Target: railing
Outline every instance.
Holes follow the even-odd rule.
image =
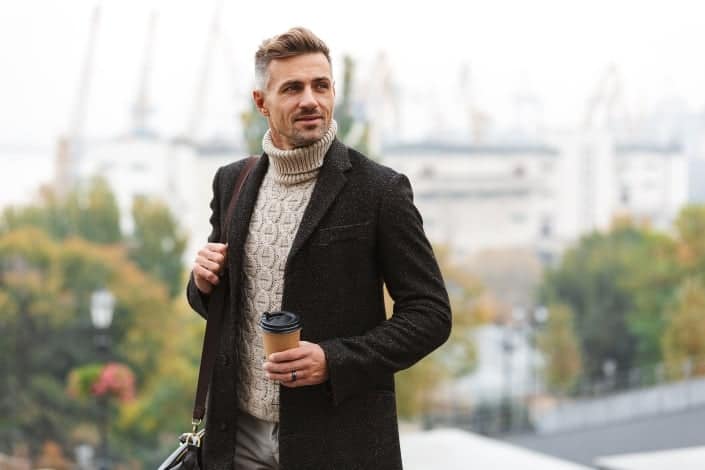
[[[545,434],[615,423],[643,417],[677,412],[692,408],[705,406],[705,358],[689,359],[677,365],[656,364],[650,367],[639,367],[620,374],[607,367],[604,379],[590,382],[584,381],[577,386],[574,395],[564,397],[546,392],[541,392],[513,400],[501,399],[494,402],[477,403],[469,407],[467,397],[448,396],[445,401],[428,407],[422,418],[423,427],[430,428],[444,426],[458,427],[487,435],[499,435],[515,433],[534,432]],[[464,407],[453,403],[466,403]]]
[[[632,419],[677,412],[705,405],[705,378],[691,378],[675,383],[666,383],[636,390],[623,391],[595,398],[583,398],[561,401],[555,407],[532,413],[532,422],[538,433],[552,433],[627,421]]]

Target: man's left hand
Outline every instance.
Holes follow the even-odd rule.
[[[328,378],[327,364],[324,351],[319,345],[301,340],[298,347],[272,354],[268,357],[263,367],[270,379],[278,382],[282,385],[290,388],[304,386],[316,385],[325,382]]]

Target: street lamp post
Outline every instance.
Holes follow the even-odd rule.
[[[531,400],[538,394],[536,339],[537,330],[545,323],[548,317],[548,309],[541,304],[533,308],[526,308],[519,306],[513,308],[511,314],[511,323],[505,326],[502,341],[504,356],[505,387],[503,412],[504,416],[503,420],[505,428],[511,431],[516,430],[517,424],[521,427],[527,426],[530,420],[530,412]],[[520,375],[521,379],[520,383],[521,387],[518,391],[512,389],[512,367],[513,353],[518,350],[526,365],[526,371]],[[514,408],[515,402],[514,397],[520,394],[523,398],[519,414],[515,417]]]
[[[93,293],[91,297],[91,309],[90,309],[92,324],[96,330],[95,343],[100,358],[105,362],[109,359],[110,341],[109,330],[113,316],[115,299],[113,294],[104,288]],[[102,396],[99,398],[100,404],[100,450],[99,455],[100,463],[98,467],[101,470],[107,470],[109,466],[108,429],[108,423],[109,405],[107,396]]]
[[[530,380],[530,394],[535,398],[539,393],[539,379],[538,381],[539,370],[537,358],[538,353],[537,351],[538,345],[537,338],[539,331],[546,323],[549,317],[549,312],[548,308],[542,305],[538,305],[533,311],[529,324],[530,364],[529,368]]]
[[[502,333],[502,341],[501,343],[503,355],[504,383],[504,395],[501,408],[501,431],[506,433],[511,431],[513,426],[512,407],[512,361],[514,349],[515,348],[512,327],[508,325],[504,325]]]

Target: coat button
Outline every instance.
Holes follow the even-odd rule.
[[[227,424],[224,422],[222,422],[219,427],[219,430],[224,432],[225,431],[227,430]]]

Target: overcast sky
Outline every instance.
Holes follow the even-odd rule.
[[[225,0],[221,17],[225,40],[217,48],[210,108],[219,127],[236,113],[233,96],[243,104],[252,81],[252,54],[261,40],[297,24],[309,27],[330,45],[336,64],[345,52],[360,61],[362,74],[380,51],[386,51],[398,84],[407,96],[422,96],[451,114],[461,65],[470,65],[477,104],[501,121],[511,115],[512,97],[519,91],[532,91],[542,100],[546,123],[552,127],[569,127],[581,119],[586,100],[611,62],[617,65],[622,77],[625,95],[632,105],[646,109],[664,98],[680,98],[693,110],[705,110],[705,1],[550,0],[422,1],[391,2],[364,0],[341,2],[309,0],[244,2]],[[155,128],[167,135],[184,130],[191,107],[216,0],[104,0],[103,5],[86,117],[86,134],[97,137],[115,135],[128,129],[129,106],[134,101],[150,11],[155,8],[159,13],[151,89]],[[76,95],[95,0],[20,0],[3,2],[0,8],[0,145],[52,146],[57,135],[67,129]]]

